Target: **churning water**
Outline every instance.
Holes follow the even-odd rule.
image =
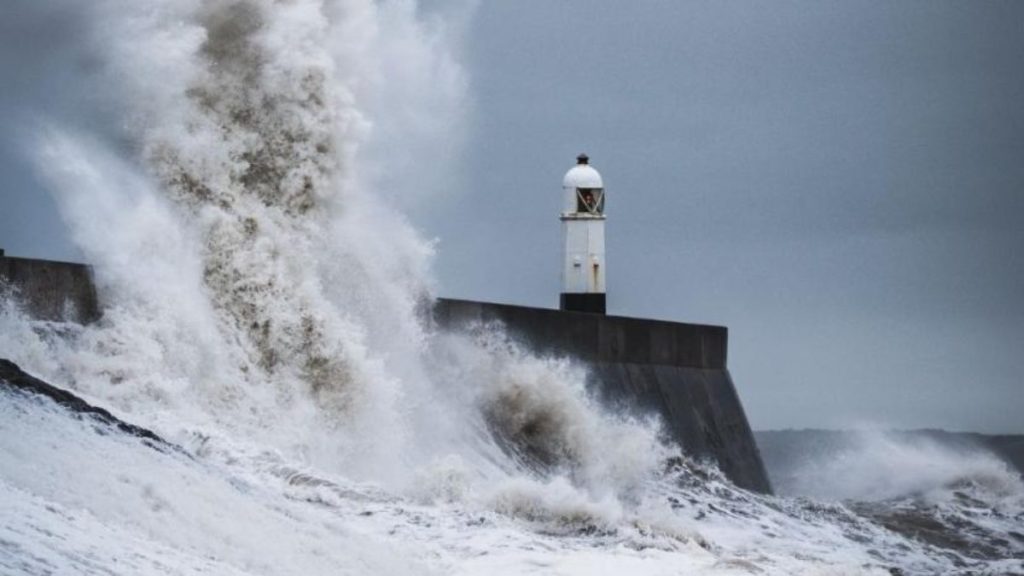
[[[39,122],[32,148],[79,246],[95,268],[105,314],[99,323],[85,327],[28,321],[8,297],[0,314],[0,356],[168,439],[182,450],[156,450],[43,401],[0,388],[0,569],[13,574],[516,574],[677,573],[752,574],[1022,573],[1024,494],[1019,476],[983,457],[951,467],[941,452],[913,456],[938,463],[943,472],[920,477],[915,466],[887,485],[883,501],[863,497],[852,484],[836,490],[859,501],[764,497],[735,488],[711,466],[692,461],[660,439],[658,424],[610,415],[586,393],[583,369],[566,360],[533,357],[505,339],[498,327],[484,326],[467,335],[437,333],[423,315],[432,300],[431,249],[394,207],[425,186],[395,187],[410,159],[435,166],[457,147],[465,85],[442,14],[403,0],[98,0],[76,9],[88,34],[81,47],[91,63],[97,122],[72,122],[58,114]],[[859,472],[839,469],[821,476],[849,483]]]

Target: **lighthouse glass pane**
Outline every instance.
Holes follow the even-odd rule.
[[[603,213],[604,202],[603,189],[597,188],[577,188],[577,212],[582,213],[599,214]]]

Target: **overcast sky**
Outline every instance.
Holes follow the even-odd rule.
[[[843,427],[865,424],[1024,433],[1024,26],[1024,2],[858,1],[829,2],[521,0],[481,2],[468,28],[464,56],[471,87],[471,133],[454,189],[410,216],[426,235],[439,238],[438,274],[442,295],[539,306],[556,306],[560,289],[560,179],[581,151],[604,176],[606,189],[609,313],[726,325],[730,330],[730,368],[754,428]],[[9,132],[0,144],[0,245],[12,254],[56,258],[77,257],[49,196],[39,188]],[[62,87],[60,69],[74,59],[45,37],[20,37],[17,7],[0,22],[4,87],[0,94],[0,122],[22,113],[25,103]],[[55,35],[75,34],[68,25]]]

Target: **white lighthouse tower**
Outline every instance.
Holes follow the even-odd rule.
[[[564,247],[560,309],[564,310],[605,314],[606,308],[604,226],[606,218],[604,214],[605,199],[603,182],[599,173],[589,165],[589,159],[585,153],[577,156],[577,164],[567,172],[563,180],[564,205],[560,218],[563,224]]]

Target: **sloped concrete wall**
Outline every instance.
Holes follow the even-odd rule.
[[[86,323],[96,320],[100,314],[91,269],[86,265],[71,263],[8,257],[0,249],[0,288],[5,291],[12,290],[15,297],[28,314],[37,319],[70,321]]]
[[[475,323],[502,322],[513,337],[538,353],[572,357],[588,365],[591,385],[604,402],[616,409],[640,415],[653,414],[660,416],[670,434],[690,455],[715,459],[725,474],[738,486],[769,494],[771,487],[754,438],[726,365],[728,332],[725,327],[678,323],[439,298],[434,309],[434,317],[439,326],[455,329]]]

